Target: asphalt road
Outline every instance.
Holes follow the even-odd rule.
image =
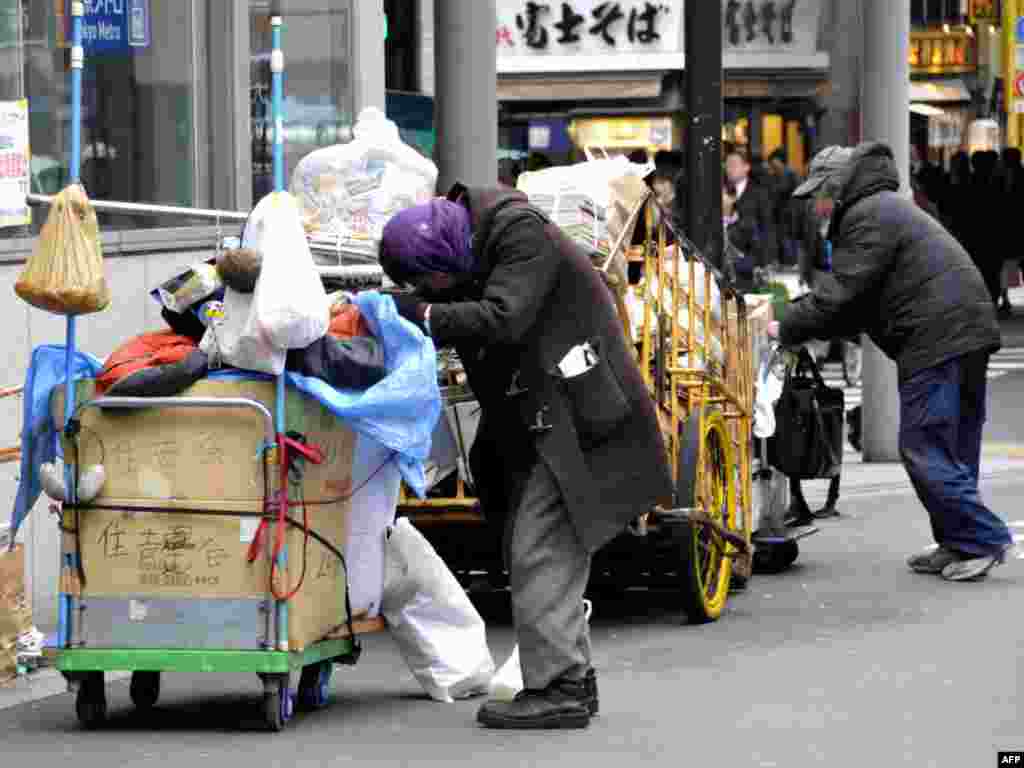
[[[111,720],[105,731],[79,732],[69,694],[0,711],[0,743],[5,765],[48,766],[68,759],[81,768],[166,765],[271,766],[512,766],[733,765],[787,768],[818,765],[994,766],[997,749],[1024,748],[1024,723],[1019,695],[1024,560],[999,569],[986,583],[953,585],[905,571],[903,558],[930,540],[924,513],[906,492],[848,500],[842,518],[804,542],[799,564],[783,576],[757,576],[746,593],[732,596],[725,616],[712,626],[685,626],[667,597],[632,591],[622,600],[597,602],[593,629],[603,711],[586,732],[496,733],[477,729],[473,720],[478,701],[442,705],[425,700],[387,636],[369,637],[360,665],[336,671],[331,707],[299,718],[281,735],[260,732],[256,678],[167,676],[158,711],[144,718],[132,712],[124,682],[109,685]],[[504,597],[491,595],[481,600],[497,662],[503,662],[512,643]],[[1018,502],[1024,482],[1012,475],[985,487],[995,509],[1024,518]]]

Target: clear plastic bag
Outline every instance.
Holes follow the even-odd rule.
[[[353,131],[355,138],[351,143],[318,149],[301,160],[292,175],[291,190],[301,205],[304,226],[309,233],[335,236],[345,241],[342,246],[365,255],[374,254],[384,226],[391,217],[401,210],[427,201],[434,195],[438,173],[435,164],[401,141],[397,126],[378,109],[368,107],[359,116]]]
[[[36,246],[15,286],[16,294],[29,304],[52,313],[63,315],[81,315],[102,311],[110,304],[110,293],[105,274],[97,216],[83,188],[79,185],[70,185],[60,192],[54,200]]]

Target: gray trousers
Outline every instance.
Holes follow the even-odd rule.
[[[583,599],[589,577],[591,558],[578,539],[556,480],[543,461],[538,461],[526,481],[519,505],[509,518],[504,540],[506,563],[509,571],[513,616],[525,688],[542,689],[561,676],[581,678],[591,665],[591,652],[588,625],[585,619]]]

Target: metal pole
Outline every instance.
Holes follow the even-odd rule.
[[[1006,147],[1021,147],[1023,138],[1021,124],[1024,119],[1024,114],[1017,113],[1017,106],[1022,100],[1015,97],[1015,79],[1019,71],[1017,67],[1017,50],[1019,45],[1024,45],[1024,40],[1018,41],[1016,35],[1016,27],[1018,16],[1024,13],[1024,5],[1018,0],[1003,0],[1003,26],[1004,101],[1007,114],[1007,126],[1005,142]]]
[[[202,209],[174,206],[101,200],[91,200],[91,205],[98,212],[127,215],[170,216],[200,219],[225,223],[244,223],[249,217],[249,213],[208,209]],[[26,201],[31,205],[52,205],[56,197],[34,193],[26,195]]]
[[[271,61],[272,79],[272,116],[274,127],[273,166],[274,186],[275,193],[282,193],[285,187],[283,107],[283,84],[284,62],[282,47],[282,22],[280,0],[275,0],[271,5],[272,49]],[[285,462],[283,438],[286,432],[286,383],[284,372],[276,377],[276,394],[275,421],[279,445],[276,454],[278,462]],[[288,605],[286,600],[279,600],[276,605],[277,621],[277,650],[287,651],[289,647],[288,638]],[[287,482],[282,482],[282,487],[278,489],[278,503],[284,506],[284,513],[287,514],[288,496]],[[283,574],[287,566],[287,549],[284,545],[278,555],[278,567]]]
[[[908,55],[910,31],[910,0],[865,0],[862,93],[862,134],[865,140],[883,141],[892,148],[896,166],[901,176],[904,193],[909,195],[909,144],[910,136],[909,85],[910,77]],[[866,462],[899,461],[899,414],[898,379],[896,366],[865,336],[863,340],[863,457]]]
[[[471,186],[494,186],[497,182],[497,166],[496,151],[498,139],[496,53],[494,44],[496,11],[496,0],[437,0],[435,7],[435,40],[437,147],[437,159],[439,170],[439,190],[444,193],[456,180]]]
[[[78,184],[80,180],[81,150],[81,114],[82,70],[84,63],[84,50],[82,44],[82,18],[84,14],[84,4],[79,0],[74,0],[71,4],[72,45],[71,49],[70,96],[71,107],[70,130],[69,184]],[[64,421],[66,426],[74,416],[76,395],[74,383],[74,373],[76,353],[77,322],[75,315],[67,315],[66,320]],[[60,647],[69,647],[72,639],[73,597],[65,591],[68,579],[61,579],[63,585],[58,602],[58,643]],[[68,503],[72,505],[77,501],[76,469],[65,455],[65,485]],[[64,552],[61,545],[61,569],[69,578],[73,563],[69,562],[70,554]]]
[[[723,115],[723,94],[722,9],[721,0],[701,0],[685,2],[685,99],[686,121],[685,143],[686,167],[683,183],[677,182],[676,209],[678,220],[684,222],[687,236],[716,268],[721,268],[724,238],[721,201],[722,173],[721,138]]]

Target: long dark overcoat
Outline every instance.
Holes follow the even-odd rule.
[[[470,189],[460,199],[472,214],[475,279],[459,301],[431,305],[430,330],[438,347],[455,345],[483,411],[480,429],[471,454],[471,465],[486,516],[501,521],[518,504],[525,476],[536,459],[544,461],[556,478],[583,546],[593,552],[624,529],[630,520],[658,505],[671,502],[672,490],[667,454],[652,401],[627,342],[610,293],[588,256],[520,193],[507,190]],[[557,365],[574,346],[590,342],[601,362],[578,378],[564,379],[557,372]]]

